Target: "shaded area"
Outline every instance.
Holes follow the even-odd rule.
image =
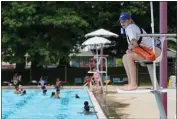
[[[126,108],[126,107],[130,105],[126,103],[124,103],[116,102],[115,99],[113,101],[112,96],[109,96],[109,98],[107,94],[115,94],[118,92],[114,91],[108,91],[106,95],[100,94],[102,95],[97,95],[97,96],[95,95],[96,98],[99,103],[100,106],[105,114],[107,118],[108,119],[122,119],[126,117],[127,116],[129,115],[127,114],[119,112],[121,113],[117,112],[119,113],[115,112],[118,111],[115,109],[120,108]]]
[[[21,80],[22,85],[31,85],[30,80],[30,76],[31,78],[31,80],[35,80],[39,81],[39,80],[41,76],[46,77],[48,78],[46,79],[48,84],[55,84],[56,78],[60,78],[63,81],[67,80],[67,83],[64,85],[76,85],[75,82],[74,78],[81,78],[82,82],[84,81],[84,78],[88,71],[88,68],[82,68],[70,67],[66,67],[66,73],[65,70],[65,66],[59,66],[56,68],[40,68],[32,69],[30,72],[30,69],[26,69],[12,70],[2,70],[1,73],[1,85],[6,86],[9,84],[7,83],[3,83],[4,81],[9,82],[10,82],[13,77],[15,73],[19,73],[22,75]],[[120,78],[121,82],[124,78],[128,77],[126,75],[125,69],[122,67],[108,67],[108,75],[110,78],[112,86],[113,85],[119,85],[116,83],[114,84],[113,82],[113,78]],[[139,84],[142,85],[147,84],[151,84],[151,83],[147,67],[143,67],[138,65],[138,74]],[[173,74],[176,74],[173,72],[174,66],[171,64],[169,64],[168,67],[168,77]],[[159,66],[157,66],[157,80],[159,80]],[[121,83],[120,85],[122,85]]]

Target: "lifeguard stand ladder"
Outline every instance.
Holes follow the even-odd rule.
[[[102,57],[98,55],[98,52],[97,50],[97,54],[95,57],[94,55],[94,60],[95,58],[97,62],[96,63],[96,72],[98,72],[100,74],[104,74],[105,72],[106,78],[107,81],[107,60],[106,56],[103,55]],[[105,70],[101,71],[100,72],[99,67],[101,64],[101,59],[103,63],[104,61],[105,65]],[[101,83],[101,87],[104,95],[105,93],[103,85],[103,77],[100,78],[102,78],[100,82]],[[88,71],[88,73],[96,73],[93,71]]]
[[[155,97],[158,108],[160,115],[161,119],[167,119],[166,112],[165,114],[165,109],[164,109],[160,93],[165,93],[172,89],[163,88],[159,87],[158,82],[157,84],[156,71],[156,63],[160,62],[163,56],[162,57],[163,53],[163,45],[165,40],[169,40],[173,41],[177,43],[177,39],[174,37],[177,37],[177,35],[175,34],[141,34],[138,36],[147,37],[151,37],[155,38],[162,37],[164,38],[161,38],[161,48],[162,50],[160,56],[156,58],[156,60],[152,62],[146,61],[136,61],[144,64],[147,66],[149,74],[150,75],[151,81],[153,85],[153,89],[145,90],[139,90],[125,91],[118,89],[117,90],[118,93],[121,94],[125,94],[142,93],[153,93]],[[153,43],[154,45],[154,41],[153,39]]]

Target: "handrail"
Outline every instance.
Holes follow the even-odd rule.
[[[177,37],[177,34],[140,34],[137,36],[148,37]]]

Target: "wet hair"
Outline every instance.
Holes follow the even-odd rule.
[[[85,101],[84,104],[86,106],[88,106],[88,101]]]
[[[44,89],[43,92],[43,94],[47,92],[47,89]]]
[[[52,92],[51,95],[52,98],[55,94],[55,92]]]
[[[76,95],[75,93],[75,98],[80,98],[77,93]]]
[[[84,108],[85,111],[89,112],[90,108],[88,105],[85,105]]]
[[[26,90],[23,90],[22,94],[20,95],[25,95],[26,94]]]
[[[44,86],[41,87],[43,91],[45,89],[47,88]]]
[[[26,94],[26,90],[25,91],[24,89],[23,94]]]

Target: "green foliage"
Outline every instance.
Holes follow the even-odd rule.
[[[150,21],[151,23],[150,14],[150,7],[149,2],[140,1],[136,2],[131,2],[117,1],[119,2],[106,1],[102,2],[98,1],[91,1],[87,2],[77,1],[72,2],[64,1],[28,1],[24,2],[20,1],[2,1],[2,21],[2,59],[5,61],[16,62],[18,63],[25,62],[24,54],[28,52],[30,54],[30,58],[28,59],[39,64],[43,64],[60,63],[64,61],[67,62],[69,61],[69,55],[74,48],[77,52],[76,44],[80,44],[85,40],[84,35],[89,32],[91,32],[100,28],[104,28],[120,35],[120,26],[117,22],[119,15],[123,12],[127,12],[132,14],[135,22],[149,33],[151,32]],[[104,52],[110,55],[120,57],[124,53],[127,47],[126,40],[121,35],[118,39],[112,38],[109,39],[115,42],[115,46],[105,49]],[[170,6],[168,10],[168,15],[170,19],[168,18],[169,32],[176,32],[175,26],[176,22],[176,18],[172,16],[174,16],[176,8],[174,2],[168,2],[168,6]],[[155,31],[158,33],[159,31],[159,2],[154,2]],[[117,53],[113,53],[114,49]]]
[[[38,63],[45,64],[56,63],[62,58],[68,58],[64,55],[68,55],[73,47],[76,43],[76,40],[79,35],[84,35],[82,29],[87,27],[88,23],[75,12],[74,12],[72,8],[67,8],[67,5],[63,8],[58,7],[62,5],[60,5],[55,2],[3,2],[2,5],[2,46],[3,58],[5,61],[14,60],[18,60],[14,62],[24,62],[24,53],[28,52],[32,61],[36,60]],[[9,53],[10,52],[14,53],[14,56]]]
[[[116,66],[118,67],[122,67],[123,65],[122,59],[116,59]]]

